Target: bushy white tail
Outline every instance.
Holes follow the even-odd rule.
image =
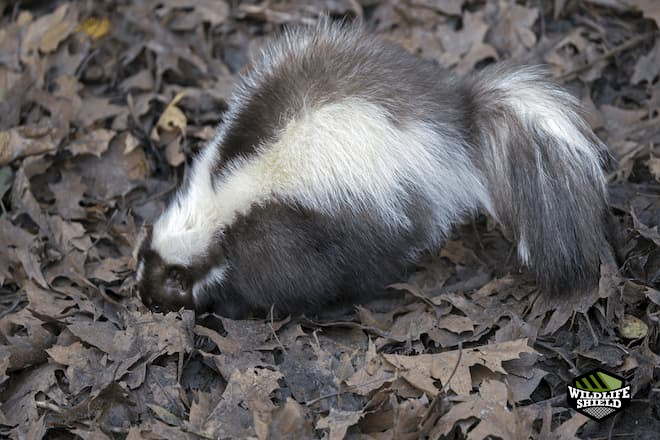
[[[481,72],[470,80],[474,108],[474,126],[472,132],[478,165],[484,174],[493,205],[493,214],[517,239],[519,257],[534,270],[541,286],[550,291],[556,292],[594,285],[598,277],[600,251],[605,242],[604,221],[606,202],[606,183],[602,167],[608,156],[606,149],[583,119],[577,100],[548,80],[543,71],[537,68],[513,69],[505,65]]]

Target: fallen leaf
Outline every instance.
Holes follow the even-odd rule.
[[[654,20],[657,26],[660,28],[660,4],[655,0],[622,0],[626,4],[635,8],[643,13],[645,17],[649,18]]]
[[[67,171],[62,173],[62,178],[59,182],[50,184],[49,187],[55,198],[55,205],[57,212],[62,218],[69,219],[81,219],[86,217],[87,213],[86,209],[80,205],[88,186],[82,183],[82,178],[78,174]]]
[[[95,41],[105,36],[109,32],[110,28],[110,20],[105,17],[101,19],[94,17],[89,17],[79,24],[76,30],[84,33]]]
[[[310,419],[308,411],[301,405],[293,399],[289,397],[284,404],[268,414],[267,420],[262,420],[263,429],[257,429],[257,434],[261,440],[280,438],[287,439],[300,439],[311,438],[314,427]]]
[[[434,396],[439,392],[434,382],[438,379],[446,389],[450,389],[460,395],[468,395],[473,387],[469,368],[475,365],[482,365],[494,372],[506,374],[506,370],[502,366],[502,362],[506,360],[517,359],[521,353],[536,353],[527,344],[527,338],[517,340],[498,343],[462,350],[449,351],[437,354],[425,354],[413,356],[408,356],[392,354],[384,354],[383,358],[389,365],[382,365],[378,370],[377,375],[372,374],[365,374],[364,367],[346,382],[353,386],[372,380],[377,376],[380,383],[391,380],[393,374],[388,374],[392,367],[398,371],[398,375],[430,396]]]
[[[648,333],[648,325],[644,322],[638,318],[632,315],[624,315],[623,321],[621,323],[619,327],[619,331],[622,337],[629,339],[639,339],[645,337]]]
[[[630,81],[634,84],[637,84],[645,80],[648,84],[652,84],[654,80],[658,75],[658,67],[660,64],[660,38],[657,38],[654,47],[645,55],[640,57],[635,65],[633,75]]]
[[[497,16],[497,20],[489,31],[487,39],[490,43],[496,47],[506,49],[509,54],[513,56],[518,55],[530,48],[536,43],[536,35],[531,29],[539,16],[539,12],[537,8],[529,8],[516,3],[500,0],[498,4],[500,12]]]
[[[20,126],[9,130],[0,132],[0,165],[5,165],[17,159],[28,156],[41,154],[56,151],[57,145],[52,136],[52,131],[50,127],[44,126]]]
[[[316,429],[329,430],[329,440],[340,440],[344,439],[349,428],[354,425],[359,421],[363,414],[361,411],[343,411],[332,408],[329,415],[320,419],[316,425]]]
[[[493,436],[501,438],[527,438],[529,427],[517,422],[517,413],[508,409],[507,404],[507,392],[506,387],[503,383],[496,381],[486,381],[480,390],[479,395],[471,395],[463,401],[452,406],[448,413],[441,417],[433,428],[431,437],[436,438],[441,435],[448,435],[461,420],[476,418],[478,422],[470,424],[463,434],[467,434],[467,439],[482,440]]]
[[[254,418],[253,413],[261,411],[274,411],[274,406],[268,396],[279,387],[278,380],[283,377],[281,373],[261,368],[249,368],[244,371],[235,370],[229,380],[220,402],[210,413],[203,425],[203,431],[217,438],[221,437],[240,438],[249,435],[254,435],[255,431],[252,425]],[[244,401],[244,406],[240,404]]]
[[[37,50],[46,53],[54,51],[60,43],[74,31],[77,24],[77,20],[78,12],[75,4],[63,3],[55,11],[50,14],[43,15],[29,25],[21,42],[21,57],[22,61],[30,64],[34,64],[34,59],[38,57]]]
[[[97,129],[89,132],[64,147],[74,155],[89,154],[99,157],[109,148],[110,142],[116,134],[114,131],[103,129]]]
[[[185,133],[187,120],[185,115],[177,105],[178,102],[185,96],[185,92],[178,92],[165,109],[158,120],[158,121],[151,133],[151,139],[155,141],[159,141],[161,136],[160,132],[162,131],[172,133],[181,134]]]

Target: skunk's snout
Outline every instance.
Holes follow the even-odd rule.
[[[182,308],[193,309],[194,305],[192,290],[193,282],[189,271],[183,267],[167,265],[160,257],[148,251],[140,261],[138,273],[138,290],[141,301],[153,312],[162,312],[177,311]]]

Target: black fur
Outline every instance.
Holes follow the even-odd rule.
[[[222,241],[223,253],[231,264],[226,280],[218,291],[214,307],[217,312],[226,316],[245,316],[247,312],[267,313],[272,308],[278,314],[316,312],[328,304],[360,301],[400,278],[412,261],[401,253],[401,249],[421,249],[427,246],[426,239],[430,232],[424,205],[408,206],[415,223],[408,231],[393,235],[391,230],[379,222],[374,221],[374,216],[367,212],[345,212],[331,216],[282,201],[275,201],[253,207],[249,214],[242,216],[226,231]]]

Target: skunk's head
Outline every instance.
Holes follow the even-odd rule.
[[[166,263],[154,250],[147,249],[141,255],[138,265],[138,290],[143,303],[153,311],[160,312],[176,311],[182,308],[193,309],[194,305],[192,293],[192,281],[189,270],[184,266]]]
[[[142,242],[138,251],[136,277],[139,296],[144,304],[153,311],[158,312],[178,311],[182,308],[193,309],[199,311],[207,309],[213,297],[217,295],[224,280],[225,264],[219,246],[192,258],[182,259],[180,254],[168,253],[176,250],[176,241],[192,239],[183,231],[177,235],[167,234],[167,247],[163,247],[162,238],[163,231],[157,223]]]
[[[152,230],[150,230],[140,247],[138,254],[138,259],[136,276],[139,294],[143,303],[153,311],[160,312],[176,311],[182,308],[194,309],[192,290],[193,281],[191,273],[184,265],[168,263],[152,246],[153,238]]]

